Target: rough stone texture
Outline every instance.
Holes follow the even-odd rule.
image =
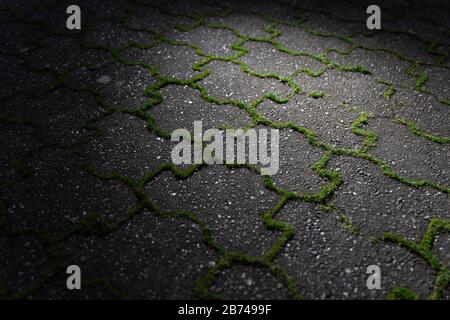
[[[378,1],[382,11],[382,31],[369,31],[366,27],[366,8],[372,1],[252,1],[229,0],[214,4],[203,1],[77,1],[82,10],[82,30],[68,30],[65,26],[67,1],[1,1],[0,32],[3,46],[0,50],[0,218],[0,298],[39,299],[199,299],[210,298],[253,299],[384,299],[400,288],[407,288],[422,298],[450,299],[450,254],[450,92],[449,2],[431,4],[427,1]],[[172,164],[171,131],[181,128],[192,132],[194,121],[203,121],[203,129],[279,129],[279,171],[271,177],[258,174],[262,164],[240,166]],[[79,264],[83,277],[83,290],[66,290],[66,266]],[[374,264],[381,268],[381,290],[367,289],[367,267]]]

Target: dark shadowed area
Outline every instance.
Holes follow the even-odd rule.
[[[366,9],[374,1],[139,1],[4,1],[0,1],[0,137],[0,299],[9,299],[355,299],[450,299],[450,1],[375,1],[381,10],[381,30],[368,30]],[[203,130],[232,128],[279,129],[279,170],[274,176],[261,176],[259,165],[173,165],[171,132],[179,127],[192,131],[194,121],[203,121]],[[67,266],[78,265],[82,273],[82,290],[67,290]],[[81,29],[68,30],[66,8],[74,3],[81,8]],[[366,269],[373,264],[381,269],[381,289],[368,290]]]

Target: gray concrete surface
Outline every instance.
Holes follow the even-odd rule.
[[[377,1],[382,10],[382,31],[366,30],[367,1],[222,1],[77,1],[82,10],[82,31],[69,31],[65,27],[67,1],[2,1],[0,7],[0,79],[0,299],[202,299],[207,298],[252,299],[371,299],[404,298],[409,291],[421,298],[446,299],[450,298],[450,88],[450,3]],[[201,120],[207,128],[280,128],[280,172],[266,179],[249,167],[171,165],[170,131],[180,127],[192,131],[193,122]],[[66,266],[78,264],[82,271],[82,290],[69,291],[66,287]],[[378,265],[381,270],[381,290],[369,290],[366,285],[368,265]],[[308,93],[321,91],[324,97],[314,98]]]

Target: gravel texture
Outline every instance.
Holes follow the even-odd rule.
[[[1,1],[0,32],[3,45],[0,52],[0,299],[194,299],[217,298],[242,299],[371,299],[402,298],[409,292],[422,299],[446,299],[450,298],[450,91],[450,9],[448,1],[377,1],[382,11],[382,31],[369,31],[366,27],[368,1],[201,1],[77,1],[82,11],[82,30],[65,29],[66,7],[70,1]],[[203,121],[203,130],[235,128],[280,129],[280,167],[277,175],[262,177],[259,173],[260,165],[173,165],[171,131],[180,127],[192,131],[194,121]],[[73,263],[82,269],[82,290],[66,290],[66,268]],[[368,290],[366,268],[372,264],[381,268],[381,289]]]

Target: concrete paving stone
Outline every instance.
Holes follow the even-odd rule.
[[[68,1],[50,2],[45,3],[41,1],[31,0],[33,1],[21,1],[10,2],[9,5],[17,11],[21,13],[25,20],[31,24],[31,28],[34,25],[36,31],[55,32],[67,32],[66,23],[67,18],[66,9],[72,3],[68,3]],[[89,17],[87,10],[83,14],[83,21]]]
[[[225,296],[228,299],[236,300],[249,299],[264,300],[269,299],[289,299],[289,293],[283,280],[276,277],[266,269],[261,267],[254,267],[238,265],[235,265],[221,272],[215,283],[211,288],[211,292]]]
[[[103,21],[93,25],[90,29],[86,31],[86,40],[89,46],[105,46],[111,48],[117,48],[136,43],[147,45],[151,43],[157,38],[152,34],[147,32],[135,31],[128,29],[119,23],[112,21]]]
[[[217,105],[202,99],[198,91],[187,86],[169,85],[160,90],[163,97],[163,102],[150,109],[147,113],[154,117],[160,128],[169,132],[181,128],[189,130],[193,134],[194,121],[202,121],[203,132],[209,128],[223,129],[231,127],[236,129],[243,128],[251,123],[251,119],[246,111],[232,105]]]
[[[320,140],[332,145],[342,147],[353,148],[362,144],[363,138],[354,134],[351,130],[351,124],[358,118],[358,114],[346,110],[342,105],[342,101],[329,101],[334,98],[326,96],[320,99],[311,98],[304,95],[297,95],[288,102],[284,104],[276,104],[270,101],[263,102],[258,108],[258,111],[270,120],[278,122],[287,122],[291,121],[303,127],[309,128],[315,132]]]
[[[97,1],[93,2],[89,0],[81,0],[77,3],[79,3],[80,8],[86,9],[88,16],[92,16],[96,21],[104,19],[120,17],[124,13],[128,6],[129,2],[121,0],[111,0],[107,2]],[[70,0],[65,0],[69,3],[70,3]]]
[[[410,33],[415,34],[419,37],[423,38],[431,42],[434,41],[438,43],[445,44],[449,44],[450,40],[445,35],[446,30],[445,26],[434,23],[431,24],[427,21],[416,19],[410,19],[409,11],[406,11],[394,21],[383,21],[383,25],[387,30],[398,31],[406,33]]]
[[[157,7],[143,6],[139,6],[133,10],[133,14],[127,17],[127,24],[129,27],[142,30],[143,29],[153,31],[162,31],[166,29],[170,29],[174,27],[179,25],[185,27],[189,27],[194,24],[194,20],[186,17],[182,17],[170,15],[160,12]]]
[[[438,99],[450,101],[450,90],[447,83],[450,83],[450,73],[448,68],[427,66],[425,67],[418,68],[418,73],[424,73],[428,76],[428,80],[425,82],[424,86],[426,90],[437,96]]]
[[[47,148],[33,154],[27,161],[32,171],[31,177],[18,183],[2,192],[1,199],[6,205],[7,221],[16,227],[25,228],[35,228],[43,231],[56,232],[66,231],[78,221],[94,213],[100,214],[108,221],[116,221],[137,205],[135,196],[129,188],[122,183],[114,181],[104,182],[91,175],[81,168],[79,163],[67,150]]]
[[[398,244],[380,239],[387,231],[418,245],[434,221],[449,222],[450,144],[434,139],[450,137],[448,78],[450,63],[449,2],[391,0],[381,2],[382,31],[366,30],[367,8],[372,1],[259,1],[249,4],[239,0],[228,0],[217,3],[198,1],[80,1],[82,30],[67,30],[66,25],[68,1],[7,0],[0,3],[0,29],[4,45],[0,55],[0,147],[0,294],[4,298],[54,299],[195,299],[218,293],[232,299],[291,299],[296,290],[305,299],[386,299],[393,288],[408,287],[425,300],[432,292],[437,274],[421,255]],[[271,129],[286,121],[316,132],[319,146],[314,146],[305,136],[290,129],[281,129],[279,143],[280,169],[269,179],[248,168],[231,168],[220,164],[200,166],[190,176],[178,177],[167,168],[175,142],[159,137],[180,127],[192,131],[194,121],[203,121],[203,130],[232,128]],[[430,251],[446,269],[450,269],[450,236],[444,229],[435,234]],[[352,131],[352,125],[365,112],[369,118],[358,128],[375,133],[379,139],[365,153],[346,150],[346,157],[333,148],[360,148],[365,137]],[[66,262],[81,266],[83,290],[66,290]],[[381,290],[367,290],[367,269],[371,264],[381,267]],[[313,194],[321,190],[328,195],[322,202],[286,198],[292,192]],[[293,55],[276,49],[277,42],[289,50],[302,50],[318,59]],[[340,184],[332,186],[322,170],[343,177]],[[320,170],[314,166],[329,150],[332,159]],[[270,253],[267,267],[248,262]],[[426,179],[431,186],[411,186],[407,179]],[[338,39],[344,35],[373,49],[352,48],[350,39]],[[369,74],[338,69],[358,66],[368,69]],[[317,73],[328,60],[328,69],[315,78],[302,67]],[[195,287],[210,276],[215,277],[208,288]],[[230,265],[215,274],[215,266],[229,259]],[[370,155],[389,165],[389,169],[366,159]],[[416,129],[395,122],[399,117],[412,122]],[[443,287],[441,299],[450,299],[450,286]],[[231,48],[237,42],[248,50],[244,52]],[[292,80],[303,90],[294,94]],[[169,169],[188,170],[187,163]],[[275,103],[273,97],[289,99],[283,103]],[[296,288],[283,277],[290,276]],[[284,238],[291,229],[293,233],[289,240]],[[280,189],[269,191],[271,183]],[[146,176],[145,186],[138,184]],[[320,91],[323,96],[309,96]],[[230,261],[240,255],[241,261]]]
[[[337,105],[342,105],[343,109],[356,115],[360,112],[370,112],[378,116],[383,116],[392,114],[397,108],[394,102],[389,99],[386,99],[383,95],[387,89],[387,85],[380,83],[375,79],[369,75],[358,73],[331,70],[327,70],[324,74],[318,77],[313,77],[305,73],[302,73],[294,79],[302,88],[305,93],[320,91],[324,93],[325,97],[317,99],[318,103]],[[364,95],[359,94],[364,91]]]
[[[105,282],[105,278],[99,278],[85,279],[86,283],[81,285],[82,290],[68,290],[66,282],[68,278],[60,279],[55,279],[51,278],[52,286],[39,289],[31,295],[29,295],[29,299],[37,299],[39,300],[46,299],[51,301],[56,300],[112,300],[121,298],[120,293],[112,292],[109,286],[110,282]],[[58,299],[52,298],[54,297],[58,297]]]
[[[66,21],[69,16],[66,12],[67,8],[75,3],[68,0],[43,2],[37,0],[27,1],[14,2],[14,6],[22,12],[28,21],[39,23],[48,32],[56,32],[68,35],[79,34],[81,31],[67,29],[66,25]],[[121,0],[113,0],[106,2],[99,1],[79,0],[76,4],[81,9],[81,30],[84,28],[100,19],[109,18],[120,15],[122,7],[124,6],[125,2]]]
[[[183,209],[194,213],[211,227],[213,239],[220,245],[230,250],[238,251],[250,254],[259,255],[272,246],[279,233],[275,231],[270,231],[264,226],[261,215],[276,205],[278,197],[275,193],[264,188],[261,176],[252,174],[248,169],[237,169],[233,170],[217,165],[213,165],[201,170],[186,180],[178,180],[168,173],[160,175],[146,186],[146,191],[156,204],[166,212],[170,212]]]
[[[342,55],[335,52],[331,52],[327,55],[330,59],[342,65],[353,66],[361,66],[367,69],[377,80],[388,81],[392,83],[410,87],[413,86],[416,80],[415,77],[409,75],[405,72],[412,64],[402,60],[400,60],[390,53],[383,52],[379,52],[357,48],[347,55]]]
[[[207,55],[228,57],[236,54],[238,52],[231,48],[233,43],[237,43],[240,39],[234,35],[230,30],[218,29],[213,29],[201,26],[189,31],[181,31],[175,30],[166,32],[165,35],[169,38],[178,41],[192,44],[201,48],[202,52]]]
[[[299,17],[297,9],[288,2],[286,2],[280,5],[276,5],[271,1],[266,1],[268,0],[254,2],[251,6],[242,1],[234,0],[232,1],[228,1],[227,6],[233,10],[238,13],[253,14],[257,15],[268,21],[271,21],[271,19],[280,20],[287,22],[293,22],[297,21]]]
[[[448,234],[443,233],[438,235],[437,235],[433,243],[432,251],[448,269],[449,265],[450,267],[450,251],[446,249],[450,246],[450,239],[448,235]]]
[[[47,271],[50,265],[48,260],[44,243],[34,237],[21,235],[23,236],[9,237],[2,236],[0,239],[0,253],[2,257],[2,267],[0,271],[0,280],[5,287],[8,294],[12,296],[23,292]]]
[[[2,99],[18,93],[22,91],[41,91],[53,85],[55,81],[53,75],[46,73],[41,73],[35,72],[28,67],[23,59],[16,56],[12,56],[0,55],[0,80],[4,83],[9,83],[10,85],[0,87],[0,95]]]
[[[11,123],[1,122],[0,127],[1,135],[3,138],[0,142],[1,147],[0,148],[2,157],[4,157],[10,160],[21,157],[21,156],[26,154],[32,150],[40,146],[41,144],[34,136],[34,131],[33,127],[25,124],[15,123]]]
[[[359,32],[366,32],[367,30],[365,25],[360,23],[354,22],[343,21],[332,15],[334,14],[318,9],[314,10],[302,12],[302,16],[307,19],[303,24],[304,26],[313,30],[317,32],[323,33],[334,34],[340,36],[349,36]]]
[[[142,107],[149,98],[144,94],[144,90],[156,82],[156,80],[151,74],[149,70],[139,66],[125,66],[119,63],[114,63],[103,68],[91,70],[84,67],[77,69],[67,75],[67,79],[75,86],[81,86],[87,88],[93,88],[105,98],[105,101],[108,105],[120,108],[127,108],[132,109]]]
[[[435,274],[423,260],[396,245],[385,243],[376,244],[365,238],[353,236],[344,230],[336,233],[337,229],[342,230],[342,226],[338,222],[336,216],[333,212],[323,212],[307,204],[291,202],[284,207],[278,215],[277,219],[291,223],[294,228],[294,237],[283,249],[276,261],[280,265],[290,274],[296,277],[300,293],[307,299],[331,299],[335,300],[360,299],[383,299],[391,289],[397,286],[406,286],[419,293],[422,298],[426,298],[434,282]],[[365,272],[370,265],[376,265],[380,267],[381,275],[381,290],[369,290],[365,284],[369,275]],[[310,291],[311,286],[316,289]]]
[[[361,233],[367,237],[375,237],[380,236],[385,232],[391,232],[402,235],[408,239],[416,241],[420,241],[430,219],[435,217],[444,219],[448,219],[449,213],[447,209],[450,204],[450,200],[446,194],[431,188],[419,189],[405,185],[384,175],[379,167],[367,161],[345,157],[333,158],[327,168],[337,170],[342,173],[344,181],[341,187],[336,191],[332,202],[346,213],[352,221],[355,227],[359,229]]]
[[[328,181],[320,177],[313,169],[313,164],[317,162],[323,155],[323,150],[312,146],[308,143],[306,138],[300,134],[291,130],[280,130],[279,157],[279,161],[280,165],[279,170],[276,174],[272,176],[273,182],[284,189],[300,193],[312,193],[319,192],[320,188],[328,182]],[[295,146],[302,146],[300,153]]]
[[[28,25],[12,21],[13,22],[4,23],[0,24],[0,40],[3,44],[2,48],[2,52],[9,54],[18,54],[22,52],[26,52],[33,45],[33,41],[35,41],[47,35],[41,30],[32,25]],[[10,41],[10,39],[18,39],[18,41]]]
[[[31,127],[26,125],[13,123],[0,123],[0,134],[2,138],[0,142],[0,161],[1,165],[0,174],[0,181],[5,182],[15,176],[18,172],[17,168],[14,168],[14,161],[21,158],[36,149],[43,145],[34,137],[34,129]]]
[[[49,144],[56,144],[65,146],[69,146],[79,142],[91,133],[85,129],[84,125],[91,119],[99,114],[99,109],[92,95],[83,92],[77,93],[64,88],[60,88],[45,95],[39,98],[19,96],[9,100],[3,105],[3,110],[6,115],[34,122],[37,126],[36,135],[42,141]]]
[[[447,120],[450,112],[450,107],[438,102],[430,95],[410,90],[397,89],[397,90],[393,97],[396,101],[395,103],[398,105],[396,117],[402,117],[414,122],[417,128],[424,131],[440,137],[448,137],[450,134],[450,122]]]
[[[243,56],[240,60],[247,64],[250,68],[252,70],[259,73],[274,73],[286,77],[290,77],[296,71],[302,69],[308,69],[315,73],[325,67],[325,65],[312,58],[303,56],[294,56],[278,51],[272,44],[257,42],[249,42],[244,45],[245,48],[249,50],[249,53]]]
[[[297,27],[284,25],[280,25],[275,28],[282,33],[277,39],[285,47],[291,50],[298,51],[302,51],[317,55],[322,53],[328,49],[336,49],[342,51],[346,51],[351,48],[350,44],[342,40],[330,37],[325,37],[314,35],[303,30]]]
[[[211,75],[200,82],[206,87],[208,94],[222,100],[230,100],[239,101],[247,103],[266,94],[272,93],[281,98],[286,97],[292,90],[287,84],[283,84],[278,79],[265,78],[261,78],[244,73],[239,65],[234,64],[230,62],[218,61],[213,61],[204,66],[206,69],[211,71]]]
[[[353,39],[356,44],[364,46],[372,49],[387,50],[398,53],[405,58],[414,61],[418,60],[427,63],[433,63],[438,59],[434,56],[429,54],[425,51],[427,47],[424,43],[416,41],[414,37],[403,34],[388,34],[381,32],[368,36],[357,35]]]
[[[341,1],[340,3],[330,0],[328,0],[323,2],[320,8],[325,11],[331,13],[335,16],[348,21],[357,22],[361,24],[365,24],[368,16],[366,12],[367,7],[374,3],[369,3],[369,1]],[[314,8],[317,8],[317,3],[313,3]]]
[[[67,71],[84,66],[94,67],[98,67],[108,63],[111,59],[111,55],[107,52],[103,50],[87,48],[81,46],[78,40],[71,38],[56,36],[52,36],[42,41],[43,46],[29,53],[31,67],[38,69],[47,69],[59,72]]]
[[[205,21],[208,24],[214,25],[225,26],[230,27],[238,31],[240,34],[253,37],[266,38],[272,35],[264,29],[270,24],[260,17],[256,15],[244,14],[237,12],[233,12],[228,15],[224,17],[219,16],[217,17],[206,17]]]
[[[90,164],[99,171],[110,174],[115,172],[133,178],[140,178],[151,171],[155,169],[165,162],[171,162],[170,154],[173,144],[151,133],[146,127],[146,122],[138,118],[125,114],[115,114],[107,117],[99,123],[99,127],[103,134],[95,138],[85,145],[84,152]]]
[[[223,8],[220,3],[216,2],[206,2],[195,0],[196,1],[182,2],[172,2],[164,3],[165,8],[172,14],[177,15],[184,15],[197,16],[202,15],[206,16],[219,15],[223,14]]]
[[[427,22],[436,25],[444,26],[448,26],[448,15],[450,14],[450,10],[446,3],[437,3],[431,4],[426,1],[418,1],[417,3],[413,3],[413,6],[418,7],[413,16],[418,19],[422,19]]]
[[[195,63],[199,62],[203,59],[195,54],[195,50],[186,46],[176,46],[165,44],[160,44],[149,49],[130,48],[122,52],[121,58],[128,61],[148,64],[158,69],[162,76],[186,79],[193,77],[199,73],[198,71],[194,71],[192,67]]]
[[[378,136],[378,140],[376,146],[370,150],[370,153],[388,162],[396,172],[403,176],[416,180],[425,179],[437,182],[446,185],[450,185],[450,167],[447,160],[450,155],[450,145],[446,144],[442,145],[412,134],[407,126],[395,123],[391,120],[380,118],[372,119],[365,128],[375,132]]]
[[[74,236],[68,242],[64,250],[64,256],[74,256],[74,264],[79,265],[86,279],[107,279],[114,289],[134,299],[195,299],[192,289],[198,280],[217,259],[217,254],[204,245],[200,228],[190,220],[158,216],[144,210],[118,230],[103,238]],[[62,299],[117,298],[98,286],[88,287],[78,291],[58,290],[54,292],[44,289],[39,292],[39,296],[44,297],[61,295]],[[54,280],[59,280],[59,287],[64,287],[66,281],[55,275]],[[54,286],[49,290],[55,290],[58,286]]]

